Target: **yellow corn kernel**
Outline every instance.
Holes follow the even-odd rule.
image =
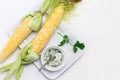
[[[35,53],[40,54],[40,53],[43,49],[51,37],[54,32],[58,26],[64,14],[64,10],[61,6],[60,9],[53,11],[53,13],[51,13],[51,14],[45,23],[42,28],[36,36],[32,41],[33,48],[32,49]]]
[[[17,47],[18,49],[18,47],[21,43],[30,33],[32,31],[28,26],[30,23],[32,19],[29,17],[25,19],[24,19],[21,24],[14,33],[4,48],[0,54],[0,62],[2,62],[6,60],[16,49]]]

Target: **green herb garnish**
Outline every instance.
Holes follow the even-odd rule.
[[[68,35],[63,35],[59,33],[58,33],[63,39],[62,40],[58,46],[64,46],[64,45],[69,43],[72,47],[73,45],[73,50],[75,54],[78,50],[79,49],[84,50],[85,46],[84,43],[80,43],[79,41],[75,41],[77,42],[73,44],[71,43],[69,38]]]
[[[69,43],[69,37],[66,35],[62,36],[63,38],[63,39],[58,46],[62,46],[66,44],[64,43]]]
[[[78,40],[74,45],[73,47],[73,51],[76,53],[78,50],[78,48],[82,50],[84,50],[85,46],[84,43],[80,43]]]

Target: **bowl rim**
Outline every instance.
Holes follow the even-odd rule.
[[[51,47],[47,47],[41,54],[41,56],[40,60],[42,65],[44,65],[45,64],[44,57],[45,52],[50,49],[53,48],[59,49],[62,53],[63,57],[63,61],[62,64],[58,65],[60,66],[55,67],[51,67],[46,65],[44,68],[50,71],[57,71],[61,69],[65,66],[65,61],[66,63],[65,58],[65,53],[63,49],[61,47],[57,46],[49,46]]]

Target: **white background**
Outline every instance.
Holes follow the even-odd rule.
[[[74,15],[68,23],[71,25],[67,27],[73,34],[78,39],[84,42],[85,42],[86,46],[85,52],[86,54],[79,60],[64,74],[58,79],[56,80],[120,80],[120,50],[120,22],[120,0],[83,0],[83,1],[77,8]],[[10,37],[7,36],[7,32],[11,30],[16,28],[23,16],[24,16],[30,12],[37,10],[40,6],[41,4],[41,0],[0,0],[0,52]],[[29,65],[27,66],[26,66],[22,75],[21,80],[46,80],[46,79],[42,74],[37,71],[33,65]],[[12,55],[5,63],[1,64],[0,65],[1,66],[6,64],[15,60],[17,53]],[[0,75],[0,80],[2,80],[5,75],[5,73],[1,74]],[[14,80],[13,78],[10,80]]]

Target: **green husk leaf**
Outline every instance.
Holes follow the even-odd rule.
[[[24,61],[21,62],[24,63],[22,62],[26,63],[30,63],[39,59],[39,55],[38,55],[35,53],[30,49],[28,52],[28,55],[27,53],[26,57],[23,58]]]
[[[45,0],[40,10],[44,13],[48,10],[48,8],[50,5],[52,1],[53,0]]]
[[[23,57],[21,58],[24,59],[24,56],[25,58],[28,52],[28,50],[32,48],[32,44],[30,43],[26,45],[21,51],[19,56]]]
[[[15,62],[8,64],[0,68],[0,73],[4,72],[10,69],[14,63]]]
[[[26,18],[31,18],[32,20],[30,24],[27,26],[34,31],[39,31],[39,30],[41,27],[43,17],[44,16],[39,13],[32,13],[34,14],[29,14],[23,18],[23,22]]]
[[[20,80],[20,78],[22,74],[24,67],[25,66],[21,65],[20,68],[16,73],[16,80]]]
[[[41,13],[35,12],[37,13],[29,14],[23,18],[23,20],[29,17],[33,18],[32,19],[32,20],[28,27],[34,31],[39,31],[40,30],[43,19],[43,16],[46,11],[47,11],[52,0],[45,0],[43,6],[42,4],[41,10],[40,8]]]
[[[43,16],[39,13],[35,13],[34,15],[33,13],[32,21],[28,27],[34,31],[39,31],[40,27],[41,29],[42,20]]]
[[[12,67],[11,67],[9,71],[5,77],[4,80],[8,80],[12,75],[13,74],[17,71],[15,70],[18,70],[21,64],[21,57],[19,57]]]
[[[65,18],[68,14],[69,16],[73,10],[78,2],[82,1],[80,0],[52,0],[51,5],[50,4],[51,9],[53,9],[57,7],[60,3],[63,3],[65,7],[64,9],[65,11]]]
[[[21,49],[23,50],[21,51],[19,56],[15,63],[10,65],[10,67],[9,71],[5,77],[4,80],[8,80],[12,75],[13,74],[19,70],[21,66],[22,61],[22,57],[25,57],[26,54],[25,53],[30,49],[32,45],[30,43],[26,45],[25,48]]]

